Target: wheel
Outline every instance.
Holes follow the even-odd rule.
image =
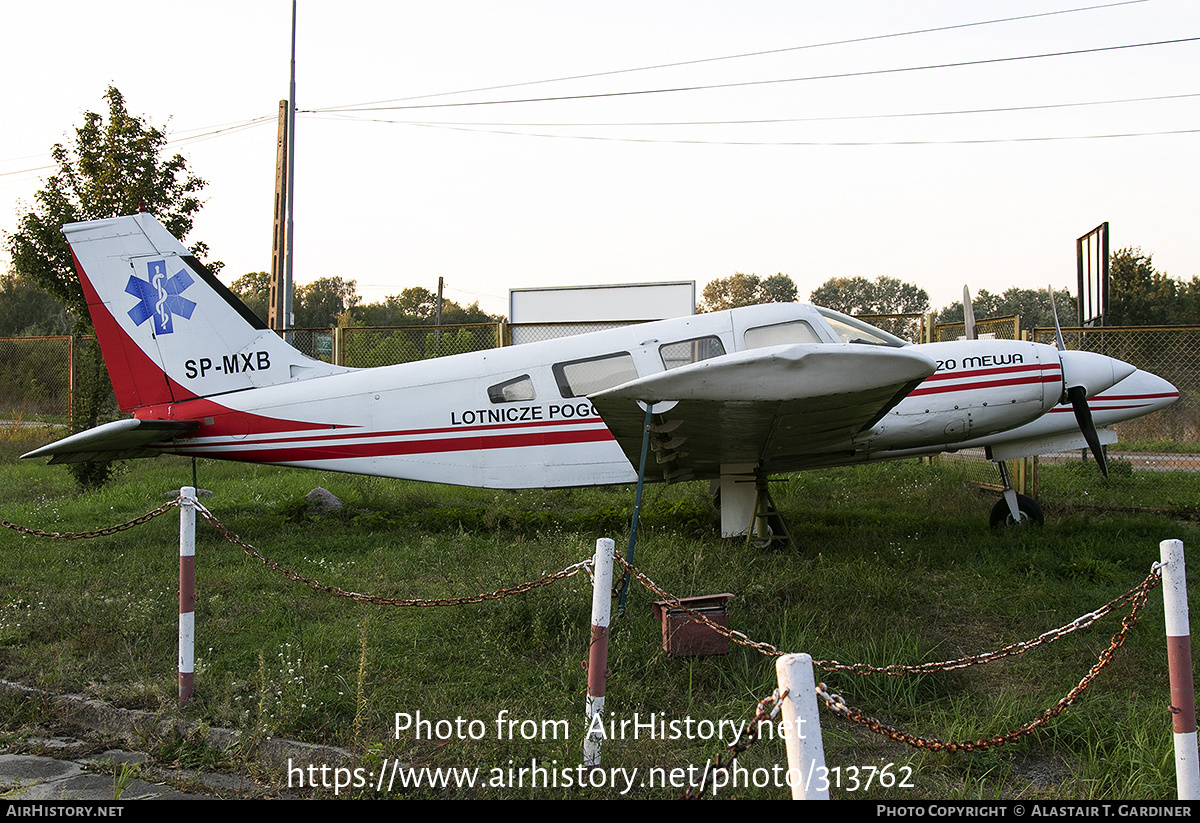
[[[993,507],[990,518],[990,524],[993,529],[1029,524],[1040,526],[1044,524],[1044,515],[1039,505],[1030,497],[1018,494],[1017,499],[1018,509],[1022,517],[1020,524],[1013,519],[1007,503],[1003,498]]]
[[[754,535],[749,536],[750,545],[757,549],[766,549],[771,550],[786,547],[790,540],[790,531],[783,517],[777,512],[771,512],[766,517],[766,528],[767,534],[764,538]]]

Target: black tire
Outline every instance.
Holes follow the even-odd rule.
[[[790,530],[783,518],[777,511],[767,515],[767,536],[763,538],[750,536],[750,544],[757,549],[763,549],[774,550],[785,547],[790,540]]]
[[[990,518],[990,524],[993,529],[1005,528],[1027,524],[1039,526],[1044,525],[1044,515],[1039,505],[1030,497],[1018,494],[1017,499],[1018,509],[1022,516],[1020,524],[1013,520],[1007,503],[1003,498],[993,507]]]

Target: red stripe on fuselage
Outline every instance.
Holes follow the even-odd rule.
[[[185,403],[169,404],[139,409],[135,413],[135,418],[147,420],[193,420],[201,422],[199,437],[246,437],[252,435],[286,432],[315,431],[327,432],[360,427],[275,418],[230,408],[205,398],[196,398]],[[211,419],[213,423],[205,424],[205,419]]]
[[[268,462],[275,463],[441,453],[478,450],[610,441],[614,439],[606,428],[592,428],[583,430],[530,432],[484,436],[475,435],[453,438],[302,446],[276,449],[264,448],[248,448],[227,451],[205,446],[181,447],[178,443],[169,450],[181,453],[202,454],[216,458],[255,462]]]
[[[916,389],[910,393],[908,397],[964,391],[971,391],[1017,385],[1031,385],[1061,382],[1061,366],[1054,364],[1033,364],[1033,365],[937,374],[928,378]],[[929,383],[974,378],[985,378],[974,382],[930,386]]]
[[[517,423],[504,423],[473,426],[462,426],[406,430],[380,431],[347,431],[347,429],[360,427],[347,426],[332,432],[328,426],[321,426],[310,434],[296,437],[281,437],[256,441],[256,445],[270,445],[295,442],[312,443],[318,441],[377,438],[427,437],[435,435],[506,430],[602,424],[600,417]],[[314,424],[303,424],[297,423],[287,428],[279,427],[256,431],[251,434],[268,434],[280,431],[298,431],[307,426],[310,431],[317,428]],[[181,442],[191,443],[214,435],[205,434],[186,438],[179,438]],[[257,418],[270,421],[270,418]],[[291,421],[272,421],[283,423]]]
[[[941,381],[954,379],[1017,373],[1050,370],[1061,373],[1061,364],[1053,363],[1036,363],[1027,365],[1011,366],[1004,366],[966,371],[940,372],[928,377],[925,382],[934,381]]]

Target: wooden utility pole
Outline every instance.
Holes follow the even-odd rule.
[[[438,283],[438,289],[435,310],[435,347],[440,348],[441,324],[443,297],[443,290],[444,280],[442,276],[439,276]]]
[[[269,297],[268,324],[274,331],[281,332],[286,328],[285,287],[284,281],[286,238],[287,169],[289,108],[287,100],[279,100],[277,140],[277,153],[271,273]]]

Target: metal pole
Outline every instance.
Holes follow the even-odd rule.
[[[631,527],[626,559],[627,564],[632,565],[643,490],[648,444],[652,415],[653,403],[647,403],[643,437],[635,498],[635,506],[632,518]],[[619,615],[624,613],[629,583],[629,578],[626,574],[619,597],[618,610]]]
[[[1178,799],[1184,800],[1200,800],[1200,760],[1198,756],[1194,685],[1192,665],[1183,542],[1179,540],[1167,540],[1160,543],[1171,700],[1170,707],[1174,736]]]
[[[194,568],[195,543],[196,491],[194,487],[183,487],[180,492],[179,592],[178,657],[178,699],[180,708],[187,703],[193,692],[194,658]]]
[[[780,714],[784,730],[788,763],[787,781],[794,800],[829,800],[828,785],[818,713],[816,686],[811,655],[805,654],[789,654],[778,658],[776,664],[779,691],[788,690]]]
[[[588,729],[583,742],[583,766],[593,767],[599,765],[601,743],[604,737],[602,729],[607,670],[608,633],[611,615],[612,583],[615,544],[612,539],[602,538],[597,540],[594,557],[591,635],[588,664],[588,690],[586,706]],[[592,727],[593,722],[601,724],[597,730]]]
[[[293,0],[291,36],[291,54],[289,96],[286,198],[287,202],[286,213],[286,242],[283,303],[284,307],[283,329],[290,330],[294,326],[293,311],[294,206],[295,127],[296,99],[295,69],[296,55],[296,21],[297,11],[296,0]]]

